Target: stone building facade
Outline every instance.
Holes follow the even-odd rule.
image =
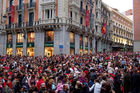
[[[22,55],[37,56],[51,56],[55,54],[88,54],[98,52],[103,52],[102,44],[100,43],[104,40],[103,37],[99,34],[103,34],[101,32],[101,22],[100,18],[102,17],[101,13],[101,9],[102,1],[100,0],[13,0],[2,0],[2,4],[1,9],[5,10],[6,11],[1,11],[1,15],[6,15],[6,20],[4,28],[4,33],[0,33],[0,54],[3,55],[7,54],[12,55],[19,55],[24,56]],[[104,42],[104,43],[108,47],[104,47],[108,50],[105,51],[110,51],[111,40],[109,39]],[[11,7],[13,3],[14,7],[14,18],[12,23],[11,21],[13,14],[11,11]],[[1,19],[3,20],[2,16]],[[95,14],[98,13],[97,15]]]
[[[113,46],[112,46],[114,51],[124,51],[124,49],[127,50],[132,51],[133,49],[133,21],[129,19],[129,18],[122,14],[116,9],[111,8],[112,13],[113,27],[113,32],[112,39],[114,43],[113,42]]]

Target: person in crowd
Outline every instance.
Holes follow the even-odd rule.
[[[37,56],[39,57],[23,56],[11,56],[7,55],[3,56],[0,56],[0,93],[140,93],[140,61],[139,63],[140,56],[140,52],[135,53],[129,52],[105,52],[107,53],[85,54],[81,55],[77,54],[73,55],[54,55],[50,57],[45,56],[43,57]]]

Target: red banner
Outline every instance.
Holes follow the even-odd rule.
[[[106,35],[107,33],[107,24],[105,23],[103,23],[102,28],[102,33]]]
[[[11,7],[11,23],[15,22],[14,21],[14,17],[15,7],[13,4]]]
[[[86,25],[89,26],[90,17],[89,10],[87,10],[86,13]]]
[[[105,30],[104,33],[106,36],[107,32],[107,23],[104,23]]]

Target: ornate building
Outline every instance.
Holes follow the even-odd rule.
[[[101,4],[102,6],[101,0],[47,0],[2,0],[1,13],[2,16],[6,16],[6,20],[4,28],[4,32],[0,34],[0,45],[1,43],[0,51],[1,49],[0,54],[5,55],[5,54],[14,55],[19,55],[40,56],[50,56],[54,54],[81,54],[90,53],[101,52],[103,51],[101,43],[98,43],[98,40],[100,40],[99,42],[103,41],[102,36],[100,36],[101,32],[101,24],[102,24],[100,19],[101,17]],[[106,47],[108,48],[107,50],[109,51],[110,47]],[[111,44],[109,43],[105,43],[109,45]],[[3,20],[3,17],[0,18]]]

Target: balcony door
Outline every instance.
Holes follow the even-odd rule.
[[[29,26],[33,26],[34,17],[34,13],[32,12],[30,12],[29,15]]]

